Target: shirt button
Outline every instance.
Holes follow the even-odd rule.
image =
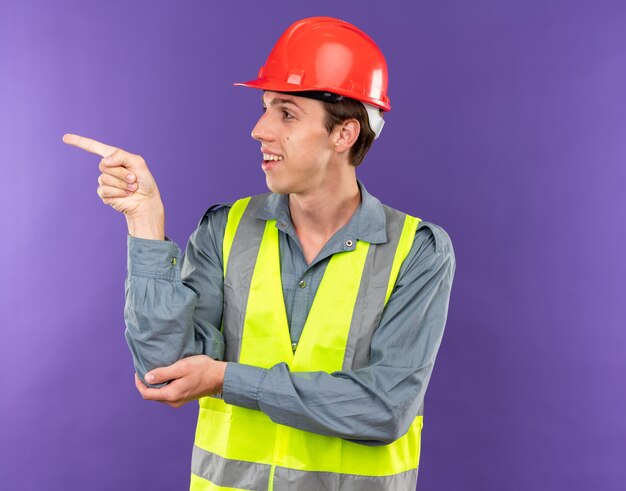
[[[297,347],[297,343],[293,342],[295,343],[292,343],[291,348],[292,346],[292,352],[295,353]]]
[[[349,239],[347,241],[346,239],[345,245],[348,247],[352,247],[353,243],[353,241]]]
[[[307,286],[307,282],[303,280],[301,280],[298,285],[301,289],[305,288]]]
[[[177,264],[177,260],[176,257],[172,257],[171,261],[171,265],[174,266]]]

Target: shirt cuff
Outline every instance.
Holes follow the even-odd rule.
[[[250,409],[259,410],[258,397],[258,393],[260,385],[267,371],[266,369],[232,362],[229,362],[226,367],[222,391],[223,400],[227,403]]]
[[[180,266],[181,252],[176,243],[166,238],[166,240],[156,240],[137,238],[129,235],[127,239],[128,254],[127,259],[127,266],[129,275],[176,280],[180,278]]]

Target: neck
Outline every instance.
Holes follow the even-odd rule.
[[[305,194],[293,193],[289,195],[289,204],[292,221],[298,235],[303,234],[310,236],[315,236],[321,239],[327,239],[348,222],[361,202],[361,197],[355,174],[351,179],[338,180],[333,183],[319,187]]]

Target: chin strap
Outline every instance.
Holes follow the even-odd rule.
[[[385,121],[382,116],[379,108],[369,104],[363,103],[366,109],[368,114],[369,122],[370,127],[375,134],[375,139],[377,139],[382,131]]]

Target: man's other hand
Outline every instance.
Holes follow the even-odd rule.
[[[141,380],[135,373],[135,384],[143,399],[161,402],[173,407],[179,407],[188,402],[202,397],[221,392],[227,363],[215,360],[205,355],[197,355],[184,358],[167,367],[158,368],[147,373],[145,379],[149,383],[154,384],[170,382],[167,386],[159,388],[149,388]]]

